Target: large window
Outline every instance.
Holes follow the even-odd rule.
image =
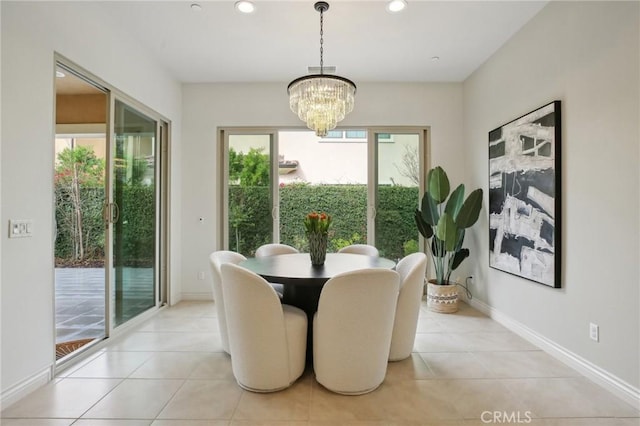
[[[302,220],[309,211],[324,211],[332,215],[334,220],[329,237],[329,251],[336,251],[349,244],[366,243],[376,245],[383,256],[395,259],[419,250],[419,236],[414,223],[413,213],[418,204],[423,185],[424,175],[426,129],[385,129],[381,131],[369,129],[332,130],[325,138],[318,138],[313,132],[306,130],[276,130],[258,131],[226,130],[222,132],[224,140],[223,149],[224,201],[221,206],[223,221],[223,246],[251,257],[260,245],[270,242],[280,242],[291,245],[302,251],[308,251]]]

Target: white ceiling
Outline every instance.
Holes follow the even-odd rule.
[[[408,0],[408,7],[396,15],[386,11],[386,1],[362,1],[332,0],[324,18],[324,64],[337,67],[336,73],[356,82],[462,82],[542,8],[547,1],[424,1]],[[319,66],[319,14],[313,7],[314,1],[256,1],[256,11],[251,14],[241,14],[235,10],[233,1],[112,1],[99,4],[123,30],[130,33],[181,82],[286,82],[307,73],[307,66]],[[189,6],[197,2],[203,7],[198,13]],[[440,60],[431,60],[436,55]]]

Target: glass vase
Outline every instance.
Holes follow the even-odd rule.
[[[309,249],[310,257],[312,265],[317,266],[323,265],[325,261],[327,249],[328,242],[328,238],[327,234],[319,233],[309,233],[307,235],[309,243]]]

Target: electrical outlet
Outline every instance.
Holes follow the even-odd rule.
[[[202,271],[201,271],[197,273],[198,280],[204,280],[205,278],[205,273]]]
[[[591,339],[597,342],[599,341],[599,327],[597,324],[591,323],[590,324],[589,334]]]

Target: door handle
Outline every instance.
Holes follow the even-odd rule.
[[[119,207],[117,204],[118,203],[111,203],[112,208],[110,214],[111,223],[116,223],[119,219],[120,214]]]
[[[120,214],[118,205],[115,203],[105,203],[103,206],[103,210],[102,214],[105,224],[116,223],[119,219],[119,214]]]
[[[110,203],[104,203],[103,205],[102,214],[103,220],[105,223],[106,226],[110,221],[111,212]]]

